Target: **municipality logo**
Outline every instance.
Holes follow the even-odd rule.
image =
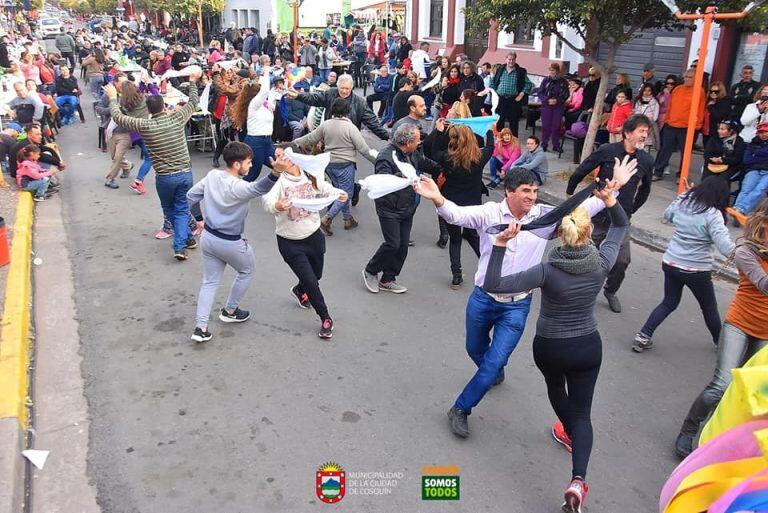
[[[330,504],[337,503],[342,500],[345,495],[346,485],[345,480],[346,474],[342,467],[337,463],[331,461],[320,466],[316,473],[316,495],[322,501]]]
[[[454,466],[426,466],[422,468],[422,500],[460,500],[460,483],[459,468]]]

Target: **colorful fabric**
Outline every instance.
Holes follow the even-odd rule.
[[[491,116],[485,116],[466,118],[452,118],[449,120],[451,124],[469,126],[475,134],[481,137],[485,137],[488,131],[495,125],[499,118],[498,114]]]

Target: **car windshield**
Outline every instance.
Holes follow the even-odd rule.
[[[58,25],[59,23],[59,21],[51,18],[52,19],[43,19],[42,22],[43,25]]]

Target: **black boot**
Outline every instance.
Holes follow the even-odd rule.
[[[461,271],[457,272],[454,272],[453,275],[451,287],[454,290],[458,290],[461,286],[463,282],[463,276],[461,272]]]
[[[219,160],[217,156],[215,156],[213,157],[213,161],[212,163],[214,168],[219,168],[220,166]]]
[[[448,230],[446,221],[441,217],[438,216],[439,230],[439,238],[436,244],[439,248],[444,249],[447,245],[449,238]]]
[[[356,206],[358,204],[359,200],[361,187],[358,183],[354,183],[353,193],[351,201],[352,206]]]

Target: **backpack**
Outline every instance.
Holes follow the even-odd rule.
[[[587,123],[583,121],[575,121],[571,126],[569,131],[571,135],[577,139],[582,139],[586,137],[587,133]]]

